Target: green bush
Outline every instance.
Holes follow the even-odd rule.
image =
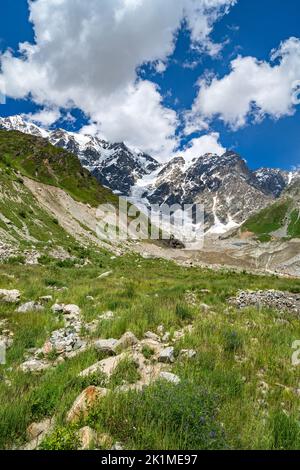
[[[65,428],[63,427],[58,427],[50,436],[46,437],[40,446],[41,451],[42,450],[67,451],[68,450],[77,450],[80,445],[79,439],[76,433],[76,428],[70,427]]]

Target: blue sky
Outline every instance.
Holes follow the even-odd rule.
[[[300,136],[299,127],[300,109],[295,106],[293,116],[284,115],[277,119],[267,113],[261,121],[255,122],[248,116],[245,124],[233,129],[229,122],[224,122],[215,115],[209,119],[209,129],[196,129],[188,135],[184,133],[185,121],[185,113],[192,108],[198,93],[197,81],[207,73],[211,73],[219,80],[231,72],[230,62],[239,55],[243,57],[250,56],[259,61],[270,62],[270,54],[273,49],[278,49],[280,43],[292,37],[300,38],[300,2],[293,0],[240,0],[223,16],[219,16],[209,37],[212,42],[223,45],[220,54],[213,56],[193,49],[189,30],[182,26],[177,34],[175,51],[164,60],[166,69],[163,73],[157,73],[152,63],[141,65],[136,78],[158,85],[163,107],[176,111],[177,121],[175,134],[180,137],[179,145],[182,149],[192,139],[198,138],[208,133],[219,133],[219,141],[223,147],[235,150],[244,157],[252,168],[264,166],[279,167],[289,169],[300,164]],[[14,58],[20,57],[17,44],[27,41],[34,44],[34,37],[32,25],[29,21],[28,5],[26,0],[2,0],[0,22],[0,48],[2,52],[10,48]],[[45,102],[23,96],[16,100],[17,92],[11,92],[12,98],[8,96],[6,104],[0,106],[0,115],[5,116],[22,113],[34,113],[45,107]],[[73,119],[62,121],[67,112],[61,108],[61,116],[52,126],[64,127],[70,130],[78,130],[89,122],[89,115],[76,108],[67,110],[72,113]],[[120,135],[121,139],[130,131],[121,129]],[[118,136],[119,129],[117,126],[113,137]],[[194,63],[193,68],[183,65]],[[109,121],[113,122],[113,116],[109,116]],[[115,103],[110,108],[115,109]]]

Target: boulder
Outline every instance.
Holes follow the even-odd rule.
[[[44,310],[44,308],[39,302],[31,301],[21,305],[16,311],[17,313],[21,313],[36,312],[40,312]]]
[[[15,303],[19,302],[21,294],[20,293],[18,290],[12,290],[0,289],[0,301],[2,302],[11,303]]]
[[[113,355],[115,355],[115,348],[118,342],[117,340],[113,339],[101,339],[96,341],[95,341],[94,345],[96,350],[103,353]]]
[[[50,368],[51,366],[52,365],[47,362],[42,360],[34,359],[30,359],[20,365],[20,369],[25,373],[40,373]]]
[[[181,382],[180,378],[176,375],[168,372],[161,372],[159,376],[159,378],[167,381],[175,385],[177,385]]]
[[[70,305],[65,305],[63,308],[63,313],[67,315],[72,315],[79,316],[81,314],[81,310],[80,309],[77,305],[69,304]]]
[[[81,377],[87,377],[96,373],[99,372],[103,373],[109,377],[111,376],[120,362],[121,361],[127,356],[124,353],[117,356],[107,358],[96,363],[91,366],[83,371],[78,375]]]
[[[129,348],[137,344],[138,344],[138,340],[132,332],[126,332],[117,342],[115,346],[115,349],[120,350],[128,349]]]
[[[158,357],[159,362],[166,363],[173,363],[175,359],[174,356],[174,349],[173,347],[169,347],[160,351],[159,358]]]
[[[83,391],[76,399],[72,406],[67,415],[66,421],[69,423],[74,423],[78,421],[82,417],[87,417],[90,410],[99,400],[107,395],[108,391],[107,389],[99,388],[101,387],[90,386]]]
[[[38,438],[41,434],[45,434],[49,432],[49,430],[53,428],[53,419],[48,418],[38,423],[33,423],[28,427],[26,432],[28,440],[32,440]]]
[[[39,423],[32,423],[27,429],[27,435],[29,442],[21,450],[31,451],[36,450],[42,442],[44,438],[52,432],[55,426],[55,422],[54,418],[50,418],[43,421]]]

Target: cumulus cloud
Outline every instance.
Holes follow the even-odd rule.
[[[297,106],[300,102],[299,98],[300,84],[300,40],[293,37],[280,44],[279,48],[271,53],[270,62],[260,61],[253,57],[238,57],[231,62],[231,72],[227,75],[220,79],[216,77],[199,80],[199,92],[191,111],[187,115],[186,133],[188,134],[198,129],[203,129],[212,118],[218,117],[235,129],[245,126],[250,117],[259,122],[267,116],[277,119],[294,114]]]
[[[176,134],[177,118],[173,111],[163,106],[159,90],[154,84],[137,78],[137,69],[144,63],[158,64],[160,72],[174,50],[176,33],[183,23],[190,31],[193,47],[214,54],[220,45],[214,45],[209,38],[214,22],[234,4],[236,0],[92,0],[86,2],[79,0],[29,0],[30,18],[34,28],[35,44],[21,43],[17,55],[9,50],[0,56],[1,64],[0,84],[5,83],[7,95],[16,99],[30,98],[37,104],[45,106],[46,110],[79,108],[90,118],[93,128],[106,138],[126,141],[158,156],[174,150],[177,144]],[[44,114],[40,119],[47,120]]]
[[[23,114],[24,119],[38,124],[44,127],[48,127],[59,120],[61,117],[61,113],[59,109],[49,109],[45,108],[35,113]]]
[[[187,162],[191,162],[193,159],[205,154],[210,153],[215,154],[220,156],[224,154],[226,150],[219,141],[220,137],[219,133],[209,133],[211,134],[204,135],[198,138],[195,138],[191,140],[187,147],[180,152],[178,152],[178,156],[182,156]]]

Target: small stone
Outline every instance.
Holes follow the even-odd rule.
[[[106,272],[102,274],[99,276],[98,275],[98,279],[101,279],[109,277],[112,273],[113,275],[113,272],[111,271],[107,271],[109,272]]]
[[[82,417],[87,417],[90,410],[92,406],[96,404],[96,402],[107,395],[108,391],[107,389],[99,388],[101,387],[90,386],[81,393],[76,399],[67,415],[66,419],[68,423],[73,423],[78,421]]]
[[[159,336],[163,336],[165,331],[164,325],[160,325],[159,327],[158,325],[157,332]]]
[[[173,347],[169,347],[164,349],[160,352],[158,360],[163,363],[173,363],[175,359],[174,356],[174,349]]]
[[[184,349],[180,351],[179,357],[183,359],[191,359],[195,357],[196,355],[196,351],[191,349]]]
[[[168,343],[170,340],[171,334],[168,332],[166,332],[163,337],[162,340],[164,343]]]
[[[115,349],[120,350],[126,349],[131,347],[137,344],[139,342],[138,341],[134,334],[130,332],[126,332],[117,342],[115,346]]]
[[[18,290],[12,290],[0,289],[0,301],[2,302],[11,303],[15,303],[19,302],[21,294],[20,293]]]
[[[153,341],[158,341],[158,342],[160,341],[160,337],[156,334],[150,331],[149,331],[145,333],[144,337],[148,339],[155,340]]]
[[[211,307],[208,305],[204,303],[202,303],[201,305],[200,303],[200,308],[203,313],[206,313],[210,311]]]
[[[88,296],[90,295],[86,296],[86,299],[89,301],[94,301],[94,297],[92,296]]]
[[[175,385],[177,385],[181,382],[180,378],[176,375],[168,372],[161,372],[159,376],[160,378],[169,382]]]
[[[112,446],[111,450],[119,451],[123,451],[124,450],[123,447],[122,443],[118,442],[117,442]]]
[[[16,311],[18,313],[25,313],[32,312],[37,311],[35,312],[40,312],[44,310],[44,308],[39,302],[31,301],[21,305]]]
[[[96,350],[100,352],[112,355],[116,355],[115,348],[118,343],[119,342],[115,339],[101,339],[96,341],[95,341],[94,345]]]
[[[62,313],[64,310],[64,305],[62,304],[54,304],[51,308],[52,312],[55,313]]]
[[[111,311],[109,311],[99,316],[100,321],[101,320],[113,320],[114,318],[114,313]]]

